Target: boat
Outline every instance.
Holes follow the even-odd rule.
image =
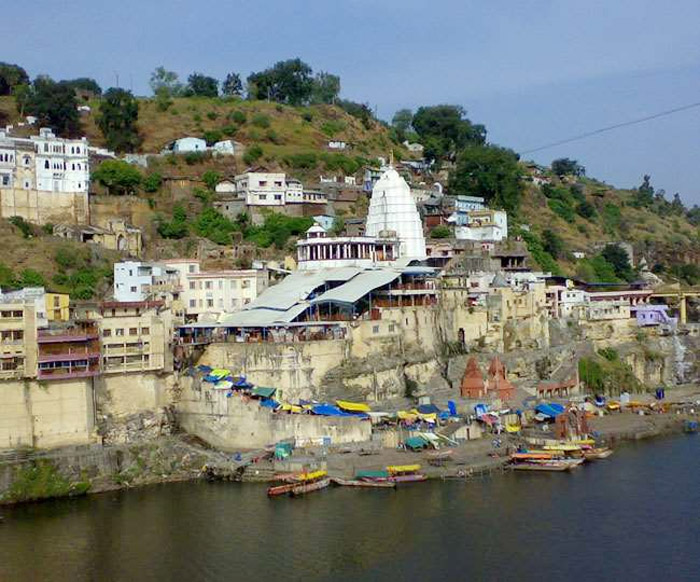
[[[330,478],[323,478],[315,481],[299,484],[293,486],[290,492],[292,496],[299,496],[316,491],[326,488],[330,485],[331,481]]]
[[[332,482],[339,486],[343,486],[367,488],[395,488],[396,486],[395,482],[391,481],[377,481],[357,479],[349,479],[333,478]]]
[[[512,465],[513,470],[524,471],[549,472],[559,472],[570,471],[573,467],[571,464],[556,460],[554,461],[548,461],[539,463],[531,462],[516,463]]]
[[[607,447],[601,447],[599,448],[592,448],[588,450],[584,450],[583,454],[585,459],[589,460],[593,460],[604,459],[608,458],[613,454],[613,450]]]
[[[327,476],[327,472],[323,470],[297,474],[285,474],[280,477],[280,480],[287,481],[283,484],[269,487],[266,494],[270,497],[278,496],[288,494],[293,494],[295,488],[307,484],[312,484],[318,482]]]
[[[387,471],[390,475],[390,480],[396,483],[400,483],[419,482],[427,480],[427,476],[418,472],[422,467],[418,463],[413,465],[387,466]]]
[[[386,482],[390,481],[390,475],[388,471],[380,470],[361,470],[356,472],[355,479],[356,480],[378,482]]]

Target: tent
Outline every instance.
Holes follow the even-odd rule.
[[[565,410],[563,406],[559,404],[555,403],[546,403],[535,406],[535,411],[540,414],[544,415],[550,418],[555,418],[559,415],[562,414]]]
[[[370,407],[365,403],[358,403],[347,401],[339,400],[335,402],[339,408],[348,412],[362,412],[366,413],[370,411]]]
[[[200,365],[196,367],[198,371],[205,374],[209,374],[209,371],[210,373],[212,369],[210,366],[204,365]]]
[[[404,442],[406,448],[414,451],[418,451],[427,448],[431,444],[428,440],[421,436],[415,436],[407,438]]]
[[[266,399],[271,398],[275,394],[276,390],[275,388],[263,387],[255,387],[251,392],[251,396]]]
[[[419,405],[417,408],[418,412],[422,414],[436,414],[440,412],[440,410],[436,405],[432,404],[426,404],[422,405]]]

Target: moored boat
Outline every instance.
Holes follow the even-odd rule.
[[[419,472],[422,467],[418,463],[413,465],[407,465],[387,466],[387,471],[390,475],[390,480],[399,483],[419,482],[427,480],[427,476]]]
[[[585,459],[592,460],[605,459],[609,457],[613,454],[613,450],[607,447],[602,447],[598,448],[592,448],[588,450],[584,450],[583,454]]]
[[[316,481],[300,484],[294,485],[290,492],[292,496],[299,496],[326,488],[330,485],[331,481],[330,478],[323,478]]]
[[[336,485],[344,486],[366,488],[395,488],[396,486],[395,482],[391,481],[378,481],[355,479],[349,479],[333,478],[332,480]]]
[[[296,474],[286,474],[281,476],[280,479],[287,482],[283,484],[269,487],[267,491],[268,496],[271,497],[289,494],[294,494],[294,489],[301,486],[314,484],[322,480],[327,476],[327,472],[322,470]]]
[[[557,461],[548,461],[539,463],[531,462],[516,463],[512,465],[512,469],[519,471],[560,472],[569,471],[574,467],[569,463],[556,460]]]

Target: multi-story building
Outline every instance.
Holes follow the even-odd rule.
[[[39,331],[37,340],[38,346],[38,362],[37,379],[42,380],[56,380],[72,378],[82,378],[94,376],[100,373],[100,351],[99,336],[97,327],[92,321],[73,322],[71,325]]]
[[[70,298],[68,294],[58,293],[52,293],[50,292],[45,294],[45,302],[46,316],[49,323],[56,322],[68,322],[70,318]]]
[[[26,138],[10,136],[7,131],[0,131],[0,189],[2,217],[20,216],[29,221],[43,224],[51,222],[88,223],[88,201],[89,179],[90,175],[87,139],[71,140],[56,137],[50,129],[41,128],[38,136]]]
[[[464,223],[455,227],[455,237],[461,240],[484,241],[494,241],[499,242],[508,238],[508,231],[507,212],[500,210],[482,209],[480,210],[471,210],[464,213],[455,213],[454,218]]]
[[[35,376],[37,364],[37,329],[34,304],[21,302],[6,302],[0,301],[0,379],[4,380]]]
[[[34,305],[35,320],[37,328],[44,328],[48,326],[46,293],[44,287],[26,287],[20,290],[4,292],[0,288],[0,302],[7,303],[30,303]]]
[[[237,199],[244,200],[247,206],[284,206],[288,204],[327,204],[327,197],[322,192],[305,192],[301,182],[287,177],[285,173],[255,172],[247,172],[234,178]]]
[[[160,263],[149,263],[138,261],[124,261],[114,264],[114,297],[116,301],[127,302],[141,301],[166,296],[176,296],[180,290],[179,286],[180,278],[179,271]]]

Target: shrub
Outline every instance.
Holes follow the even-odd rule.
[[[19,216],[14,216],[9,219],[10,223],[21,231],[23,238],[29,238],[34,234],[33,226],[29,223],[23,218]]]
[[[19,277],[19,286],[24,287],[42,287],[46,286],[45,280],[43,276],[37,271],[33,269],[28,268],[21,271]]]
[[[106,187],[110,195],[130,195],[135,194],[142,181],[142,175],[137,168],[126,162],[119,160],[106,160],[100,164],[92,174],[92,179]]]
[[[258,113],[253,116],[251,123],[255,126],[260,128],[265,129],[270,127],[270,117],[262,113]]]
[[[272,129],[268,129],[265,134],[266,139],[273,143],[277,144],[281,144],[281,140],[278,134]]]
[[[325,153],[320,157],[324,163],[327,170],[330,171],[335,171],[340,170],[347,175],[355,174],[361,167],[357,159],[349,157],[344,154],[334,153]]]
[[[310,123],[313,121],[313,116],[312,112],[308,111],[305,111],[302,115],[303,122],[304,121]]]
[[[246,151],[243,157],[243,160],[245,164],[249,165],[253,164],[260,159],[263,155],[263,148],[259,145],[256,144],[249,147]]]
[[[318,162],[317,155],[313,152],[306,152],[304,153],[290,154],[284,158],[285,163],[291,167],[297,169],[311,169],[315,168]]]
[[[235,136],[238,130],[238,126],[232,124],[228,124],[228,125],[223,126],[221,130],[223,134],[229,137],[231,137]]]
[[[194,232],[198,235],[206,238],[218,244],[223,245],[231,244],[231,233],[238,229],[236,225],[227,218],[212,207],[207,207],[203,211],[192,224]]]
[[[158,172],[153,172],[146,177],[143,181],[143,190],[148,193],[153,193],[157,192],[161,188],[163,181],[162,175]]]
[[[219,130],[211,130],[204,132],[203,137],[207,144],[207,145],[211,146],[215,143],[222,140],[224,134]]]
[[[187,214],[185,209],[180,203],[174,207],[173,213],[173,217],[171,221],[167,221],[160,219],[158,222],[157,230],[160,236],[167,239],[181,239],[188,235]]]
[[[184,159],[187,165],[195,165],[204,162],[206,157],[204,152],[189,152],[184,155]]]
[[[210,111],[206,113],[208,120],[216,120],[218,117],[218,113],[214,111]]]
[[[440,225],[434,228],[433,228],[430,234],[431,238],[449,238],[452,234],[451,230],[448,226],[444,225]]]
[[[557,199],[548,199],[548,205],[551,210],[561,218],[567,222],[572,223],[575,221],[575,214],[573,208],[569,205],[562,201]]]
[[[209,190],[214,191],[217,185],[221,180],[221,174],[215,171],[211,170],[207,170],[202,176],[203,181]]]
[[[528,232],[522,232],[522,237],[526,244],[529,252],[540,267],[545,271],[550,271],[554,274],[560,274],[561,272],[559,267],[555,260],[548,252],[544,250],[542,243],[534,233]]]
[[[343,120],[328,120],[321,125],[321,132],[327,136],[332,137],[346,129],[347,125]]]
[[[228,116],[230,120],[239,125],[245,124],[247,120],[247,117],[245,113],[237,110],[238,111],[234,111]]]

